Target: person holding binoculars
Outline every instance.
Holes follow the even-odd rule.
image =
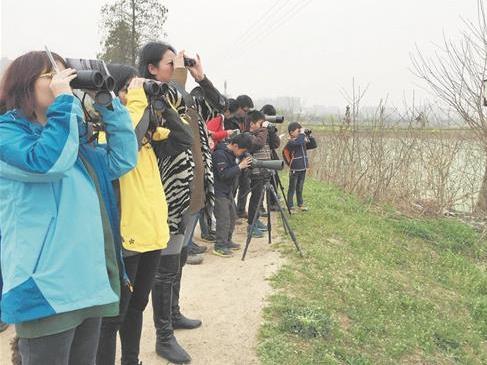
[[[118,99],[111,100],[111,108],[95,103],[94,108],[100,113],[109,141],[105,149],[92,144],[80,101],[73,95],[72,83],[77,77],[76,69],[66,68],[66,62],[59,55],[36,50],[19,57],[11,63],[3,77],[0,93],[0,133],[0,226],[2,251],[1,268],[3,283],[2,308],[2,320],[16,325],[19,349],[23,364],[93,364],[95,360],[99,337],[101,317],[118,315],[121,273],[122,269],[117,258],[117,244],[112,224],[111,182],[131,170],[136,165],[136,142],[129,115]]]
[[[305,182],[306,171],[309,167],[309,163],[307,154],[307,150],[314,149],[317,147],[315,138],[311,135],[311,131],[304,128],[297,122],[291,122],[288,126],[289,139],[284,149],[283,154],[285,156],[290,156],[287,158],[285,157],[290,169],[288,193],[287,194],[287,200],[290,210],[295,212],[294,203],[294,195],[296,192],[298,207],[301,211],[308,211],[307,207],[305,207],[303,198],[304,180]]]

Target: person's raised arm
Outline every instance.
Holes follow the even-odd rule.
[[[66,69],[53,76],[50,87],[55,99],[48,109],[46,113],[47,122],[38,135],[26,134],[25,131],[12,123],[8,123],[8,118],[15,118],[14,114],[8,113],[2,117],[3,121],[0,125],[0,160],[2,164],[0,175],[13,179],[18,179],[22,181],[41,182],[57,180],[65,177],[65,172],[73,166],[77,158],[79,144],[78,121],[83,119],[83,115],[79,101],[73,96],[69,82],[76,77],[75,70],[71,69]]]
[[[207,77],[204,72],[200,56],[197,53],[195,60],[195,65],[191,67],[188,67],[189,72],[195,80],[201,87],[203,91],[205,100],[207,101],[209,105],[219,113],[223,113],[226,105],[226,98],[216,89],[212,83]]]

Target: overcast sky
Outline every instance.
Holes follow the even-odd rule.
[[[345,103],[340,89],[350,89],[353,76],[359,85],[370,85],[364,104],[375,105],[381,97],[389,95],[393,103],[399,104],[405,94],[409,96],[419,83],[411,72],[410,54],[417,45],[427,52],[432,52],[434,43],[440,43],[444,32],[447,36],[455,38],[463,27],[461,18],[476,19],[476,0],[228,0],[222,1],[182,0],[162,0],[169,10],[166,26],[167,39],[174,47],[201,54],[207,76],[223,91],[223,81],[227,80],[229,94],[246,93],[254,97],[298,96],[308,105],[319,104],[341,107]],[[42,49],[45,44],[65,57],[94,57],[101,47],[99,31],[100,7],[107,1],[97,0],[76,1],[72,0],[1,0],[1,55],[12,59],[29,50]],[[416,96],[425,97],[425,91],[418,91]]]

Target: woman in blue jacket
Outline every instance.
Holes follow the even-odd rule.
[[[83,131],[84,121],[80,103],[73,95],[69,84],[76,76],[75,70],[67,69],[61,57],[54,55],[60,72],[54,73],[45,52],[30,52],[13,61],[4,75],[0,92],[0,108],[7,113],[0,116],[0,202],[1,261],[3,284],[1,307],[1,319],[8,323],[15,323],[23,365],[36,364],[94,364],[101,317],[118,315],[118,265],[116,260],[109,214],[102,198],[102,185],[93,166],[79,154],[80,142],[80,130]],[[101,159],[112,179],[130,170],[136,163],[136,145],[129,117],[127,111],[115,100],[113,110],[99,108],[107,127],[107,133],[113,132],[113,142]]]

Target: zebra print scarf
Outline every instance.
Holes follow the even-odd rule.
[[[157,156],[161,180],[163,184],[168,208],[168,223],[171,234],[178,234],[184,233],[183,215],[189,207],[191,187],[194,174],[194,163],[191,149],[189,149],[175,156]],[[181,117],[185,119],[186,108],[183,97],[174,87],[170,87],[166,96],[168,100],[176,109]]]
[[[213,169],[212,156],[210,147],[209,142],[209,137],[207,127],[205,122],[199,113],[198,114],[200,116],[198,119],[199,132],[199,136],[201,143],[201,150],[203,158],[204,166],[204,187],[206,199],[205,200],[205,209],[212,211],[214,204],[215,199],[214,188],[214,182]]]

